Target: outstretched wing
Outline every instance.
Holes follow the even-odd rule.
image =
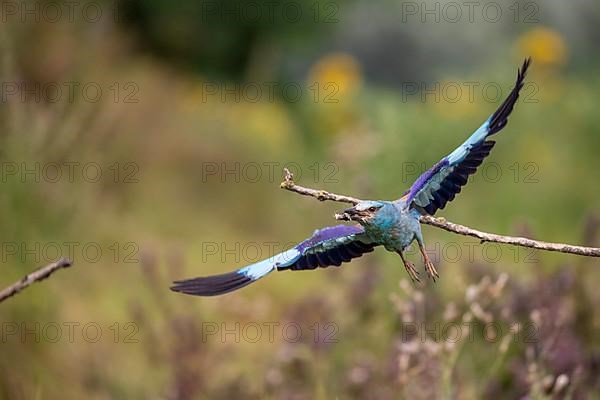
[[[372,242],[365,233],[364,229],[361,225],[355,226],[338,225],[334,227],[328,227],[314,232],[312,237],[302,242],[293,248],[262,261],[228,273],[212,276],[176,281],[170,290],[187,294],[201,296],[212,296],[227,293],[241,288],[265,276],[275,270],[301,270],[314,269],[318,267],[338,266],[373,250],[377,244]]]
[[[443,209],[448,202],[453,200],[467,182],[468,176],[476,172],[477,168],[495,145],[494,141],[486,139],[504,128],[522,89],[527,70],[532,60],[528,58],[524,62],[518,73],[515,85],[511,92],[501,105],[463,144],[424,173],[415,181],[405,197],[406,205],[426,212],[432,215],[439,209]]]

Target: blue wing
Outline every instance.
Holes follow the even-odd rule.
[[[318,267],[338,266],[374,249],[377,244],[373,243],[360,225],[354,226],[339,225],[334,227],[328,227],[314,232],[312,237],[302,242],[293,248],[262,261],[232,272],[213,276],[196,278],[174,282],[171,290],[187,294],[201,296],[211,296],[223,294],[243,287],[265,276],[275,270],[301,270],[314,269]]]
[[[522,89],[527,70],[532,60],[528,58],[524,62],[517,75],[515,86],[502,104],[463,144],[424,173],[416,180],[404,198],[406,206],[422,210],[432,215],[439,209],[443,209],[448,202],[453,200],[467,182],[468,176],[476,172],[477,168],[495,145],[494,141],[486,139],[504,128]]]

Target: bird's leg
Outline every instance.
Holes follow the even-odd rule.
[[[418,278],[419,273],[416,269],[413,263],[412,263],[406,259],[402,251],[397,251],[397,252],[400,256],[402,260],[406,270],[410,277],[413,282],[420,282],[419,276]]]
[[[439,275],[433,263],[430,259],[425,250],[423,243],[420,240],[418,244],[421,254],[422,254],[425,266],[425,269],[430,278],[435,282],[436,278],[439,278]]]

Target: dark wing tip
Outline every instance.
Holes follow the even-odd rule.
[[[532,57],[528,56],[530,57],[525,58],[525,59],[519,72],[519,75],[523,77],[525,76],[527,71],[529,67],[532,63]]]
[[[245,275],[236,271],[214,276],[194,278],[187,280],[183,280],[172,282],[175,284],[169,288],[173,291],[190,295],[203,296],[214,296],[230,292],[241,288],[253,282],[253,280]]]
[[[523,62],[522,66],[519,69],[517,74],[517,78],[515,86],[515,88],[521,89],[523,85],[524,80],[527,74],[527,72],[529,68],[532,63],[532,59],[531,57],[527,57]]]
[[[510,93],[504,101],[491,117],[489,125],[489,135],[492,135],[500,131],[507,124],[509,115],[510,115],[517,100],[518,100],[520,91],[524,87],[524,82],[528,69],[532,62],[531,57],[527,57],[524,61],[521,67],[518,71],[514,88],[512,89]]]

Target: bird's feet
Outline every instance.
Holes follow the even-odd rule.
[[[425,270],[429,277],[435,282],[437,277],[439,279],[439,275],[433,263],[430,259],[425,249],[423,244],[420,241],[419,245],[419,248],[423,258],[425,266]]]
[[[418,277],[419,273],[416,269],[413,263],[407,260],[403,260],[404,265],[406,270],[410,277],[414,284],[415,283],[420,282],[419,275]]]
[[[435,282],[437,277],[439,279],[439,275],[435,267],[435,266],[428,257],[424,259],[425,263],[425,270],[430,278]]]

